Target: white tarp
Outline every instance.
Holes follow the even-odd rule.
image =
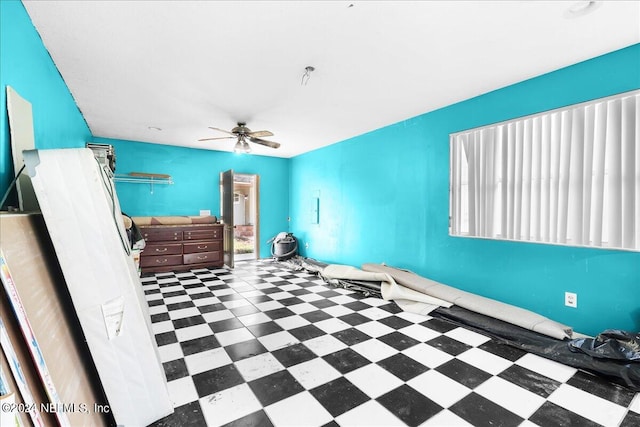
[[[151,328],[150,318],[139,279],[129,247],[113,183],[95,160],[91,149],[32,150],[24,152],[24,159],[76,311],[113,414],[118,425],[133,426],[147,425],[173,412],[173,406],[169,398],[166,381]]]

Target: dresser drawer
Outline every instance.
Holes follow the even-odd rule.
[[[221,227],[214,228],[203,230],[192,230],[184,231],[184,240],[217,240],[222,238],[222,231]]]
[[[183,260],[183,255],[168,255],[164,256],[160,255],[161,256],[142,256],[140,259],[140,266],[144,268],[145,267],[151,267],[168,266],[181,265]]]
[[[169,230],[165,229],[142,229],[141,233],[146,242],[163,241],[180,241],[183,239],[183,235],[182,231]]]
[[[191,264],[202,263],[217,262],[221,260],[221,251],[215,251],[213,252],[203,252],[187,254],[183,255],[183,260],[184,264]]]
[[[146,246],[141,254],[140,266],[143,273],[158,272],[183,271],[205,266],[223,266],[223,225],[217,224],[160,225],[153,224],[141,226],[140,231],[146,242]]]
[[[184,243],[183,253],[186,254],[202,252],[207,252],[218,251],[222,250],[222,241],[204,241],[202,242]]]
[[[182,244],[178,243],[173,244],[147,244],[144,249],[142,253],[143,257],[144,256],[165,255],[182,254]]]

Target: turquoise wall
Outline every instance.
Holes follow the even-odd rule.
[[[392,125],[343,142],[296,157],[291,162],[291,229],[301,240],[303,254],[320,260],[358,266],[364,262],[385,263],[407,269],[447,284],[535,311],[558,321],[571,325],[582,333],[595,334],[609,327],[640,331],[640,253],[453,237],[448,236],[449,134],[459,131],[634,89],[640,88],[640,44],[630,47]],[[564,291],[578,293],[578,309],[564,307]],[[312,211],[313,199],[320,195],[320,222],[314,225]]]
[[[11,86],[24,98],[32,104],[35,142],[36,148],[53,148],[82,147],[91,137],[91,133],[71,94],[41,40],[21,2],[8,0],[1,0],[0,6],[0,197],[4,194],[15,174],[11,156],[9,126],[6,105],[6,85]],[[12,196],[8,203],[15,206],[17,198]]]
[[[93,138],[94,142],[113,144],[116,154],[116,173],[125,174],[132,172],[163,173],[171,175],[174,185],[153,185],[153,194],[149,184],[116,183],[116,189],[122,210],[132,216],[163,215],[198,215],[200,210],[209,209],[213,215],[220,216],[219,173],[232,168],[235,173],[260,175],[260,257],[270,257],[270,245],[265,244],[267,240],[279,232],[288,230],[289,195],[288,191],[289,169],[289,159],[222,152],[102,138]]]

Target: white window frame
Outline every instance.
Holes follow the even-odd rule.
[[[600,248],[640,251],[640,89],[612,96],[477,128],[450,134],[450,235]]]

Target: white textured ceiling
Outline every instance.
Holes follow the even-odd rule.
[[[328,145],[501,87],[640,42],[640,1],[604,1],[591,14],[567,19],[565,11],[577,1],[149,1],[24,1],[27,11],[73,95],[94,136],[231,151],[233,140],[198,142],[199,138],[225,136],[206,127],[232,128],[240,120],[253,130],[271,130],[275,135],[269,139],[283,144],[279,150],[253,145],[255,154],[289,157]],[[306,85],[300,84],[304,70],[309,65],[315,67]]]

